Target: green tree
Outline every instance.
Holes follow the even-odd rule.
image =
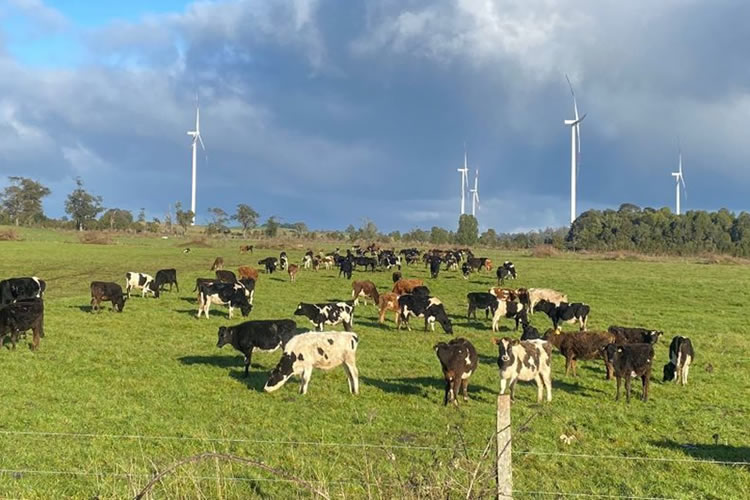
[[[430,234],[430,243],[434,245],[441,245],[446,244],[450,242],[450,233],[445,229],[436,226],[432,226]]]
[[[498,243],[498,236],[494,229],[491,228],[486,231],[480,236],[478,241],[480,245],[491,247],[495,247]]]
[[[456,242],[459,244],[468,246],[475,245],[478,240],[478,224],[477,220],[474,216],[467,214],[462,214],[459,219],[458,229],[456,233]]]
[[[65,205],[65,210],[71,217],[79,231],[83,231],[87,224],[95,220],[98,214],[103,211],[102,202],[102,197],[93,195],[83,189],[83,182],[80,177],[76,177],[76,189],[68,195]]]
[[[253,208],[246,204],[238,204],[236,213],[231,218],[239,222],[243,230],[243,237],[247,237],[247,231],[255,227],[256,226],[259,215]]]
[[[308,233],[309,231],[307,225],[303,222],[296,222],[291,225],[291,228],[295,233],[298,237],[300,237]]]
[[[359,237],[367,241],[371,241],[375,240],[378,236],[378,231],[377,227],[372,220],[365,218],[361,227],[358,233]]]
[[[191,225],[194,219],[194,214],[191,210],[183,211],[182,208],[181,202],[177,202],[175,205],[175,216],[177,223],[183,230],[183,235],[185,234],[189,225]]]
[[[99,219],[99,228],[108,228],[111,230],[125,230],[131,227],[133,221],[133,217],[131,212],[127,210],[115,208],[112,208],[103,213]]]
[[[42,198],[48,196],[51,192],[48,188],[37,182],[27,178],[22,177],[10,176],[9,179],[11,185],[6,187],[0,195],[0,202],[9,219],[17,226],[22,223],[26,225],[44,219],[44,215],[42,205]]]
[[[219,208],[209,208],[208,211],[211,214],[212,220],[208,225],[206,230],[209,234],[225,232],[227,229],[226,223],[229,221],[229,216],[223,209]]]
[[[267,237],[272,238],[277,236],[280,226],[280,222],[276,216],[272,216],[267,219],[265,224],[265,228],[264,232]]]

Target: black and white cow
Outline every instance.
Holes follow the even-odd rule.
[[[256,320],[244,322],[235,326],[219,327],[217,347],[220,348],[227,344],[231,345],[245,356],[244,361],[245,369],[244,376],[248,377],[253,351],[272,352],[285,345],[296,333],[296,324],[293,320],[281,319],[279,320]]]
[[[438,343],[434,347],[442,368],[444,377],[446,383],[444,401],[445,406],[452,401],[457,407],[457,399],[460,388],[463,392],[464,401],[468,401],[468,381],[470,376],[476,371],[478,363],[478,356],[475,348],[466,338],[456,338],[447,343],[443,342]]]
[[[159,298],[159,289],[153,277],[149,274],[134,272],[126,272],[126,296],[130,299],[130,289],[142,289],[142,297],[145,297],[147,293],[153,294],[155,298]]]
[[[279,266],[282,271],[287,270],[289,265],[287,254],[285,251],[281,251],[283,252],[280,252],[279,261],[280,265]]]
[[[509,261],[505,261],[502,265],[498,267],[496,272],[498,281],[498,286],[504,284],[505,279],[517,279],[517,273],[515,267],[513,263]]]
[[[473,313],[474,320],[476,317],[476,309],[485,310],[485,318],[486,320],[491,312],[493,316],[498,306],[498,299],[496,296],[486,292],[471,292],[467,294],[468,305],[467,318],[471,318]]]
[[[445,333],[453,334],[452,324],[446,313],[443,305],[438,298],[422,295],[410,294],[406,294],[398,297],[399,313],[397,324],[397,329],[400,329],[403,322],[410,331],[408,320],[412,316],[424,318],[425,322],[424,332],[427,331],[429,324],[431,330],[435,331],[435,322],[440,323]]]
[[[694,351],[690,338],[680,336],[676,336],[671,340],[669,352],[670,362],[664,365],[663,374],[663,381],[675,381],[683,385],[687,385],[689,368],[694,358]]]
[[[277,259],[274,257],[268,257],[259,261],[258,260],[258,265],[263,265],[267,273],[272,274],[276,270],[277,266]]]
[[[545,300],[541,300],[534,308],[534,310],[544,312],[551,319],[554,329],[559,332],[563,323],[573,323],[578,322],[581,331],[586,330],[587,322],[591,307],[583,303],[571,303],[561,302],[558,306]]]
[[[166,285],[169,284],[169,289],[171,292],[173,284],[179,293],[179,287],[177,281],[177,274],[176,270],[172,268],[173,269],[162,269],[158,271],[155,276],[156,287],[157,287],[159,291],[163,291]]]
[[[283,355],[271,374],[264,387],[265,392],[272,392],[282,387],[289,378],[294,375],[301,376],[300,394],[306,394],[313,369],[317,368],[325,370],[329,370],[343,364],[347,373],[350,392],[354,394],[359,394],[358,371],[356,365],[356,352],[359,340],[357,334],[350,332],[308,332],[294,336],[285,346]]]
[[[199,286],[198,301],[199,306],[197,317],[199,319],[202,312],[207,320],[209,316],[209,309],[211,304],[228,306],[229,319],[232,319],[233,309],[236,307],[240,308],[242,316],[246,316],[250,313],[252,306],[248,300],[245,287],[239,283],[231,283],[216,282],[209,284],[203,284]]]
[[[528,323],[527,307],[519,302],[499,300],[496,299],[498,304],[493,316],[492,329],[495,332],[499,331],[499,323],[502,318],[507,318],[514,319],[515,323],[515,330],[518,330],[519,323],[524,324]]]
[[[43,322],[44,318],[44,306],[42,298],[35,298],[31,299],[26,299],[14,302],[0,308],[0,345],[2,345],[6,336],[10,338],[12,349],[15,349],[20,334],[24,333],[28,330],[32,330],[33,334],[31,349],[36,350],[39,346],[40,338],[44,336]]]
[[[316,304],[308,303],[300,303],[294,313],[294,315],[301,315],[307,317],[319,331],[323,331],[324,325],[336,325],[342,322],[344,328],[347,332],[351,332],[353,325],[353,314],[354,308],[353,301],[343,301],[334,303],[320,303]]]
[[[497,362],[500,372],[500,394],[504,394],[506,387],[510,384],[510,396],[513,401],[515,385],[518,380],[525,381],[535,380],[538,392],[537,397],[538,402],[542,402],[544,389],[546,388],[546,400],[551,402],[551,345],[543,340],[537,340],[519,341],[506,337],[501,339],[493,338],[493,342],[498,346],[498,358]]]
[[[464,279],[469,279],[472,269],[468,262],[464,262],[461,267],[461,269],[462,275]]]
[[[35,298],[42,298],[44,292],[46,288],[46,282],[36,277],[22,277],[18,278],[11,278],[0,281],[0,306],[6,305],[16,301]]]
[[[221,270],[215,270],[216,280],[226,283],[235,283],[237,280],[236,276],[234,272],[230,270],[225,270],[221,269]]]

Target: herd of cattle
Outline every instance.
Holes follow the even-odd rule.
[[[384,324],[387,311],[395,312],[396,329],[408,328],[411,317],[424,318],[424,330],[434,330],[437,322],[448,335],[453,333],[452,322],[443,304],[420,279],[408,279],[401,276],[402,265],[412,265],[422,260],[433,278],[437,278],[441,270],[460,270],[465,279],[475,272],[492,271],[492,261],[487,258],[476,258],[468,249],[420,251],[414,248],[401,250],[398,254],[391,250],[381,250],[372,245],[365,249],[355,247],[342,256],[338,250],[329,254],[306,252],[300,265],[290,263],[286,252],[258,261],[267,274],[284,269],[293,283],[300,269],[339,268],[339,275],[349,279],[355,269],[399,268],[392,275],[393,289],[382,294],[371,280],[352,281],[352,300],[321,303],[299,303],[293,315],[306,317],[315,326],[315,331],[299,332],[293,319],[246,321],[238,325],[219,327],[217,348],[229,344],[244,355],[245,373],[247,377],[254,351],[271,352],[281,348],[283,353],[264,387],[269,392],[278,389],[293,375],[301,376],[300,393],[306,393],[313,367],[327,370],[343,364],[347,372],[350,392],[359,392],[356,353],[360,338],[353,332],[355,307],[369,300],[379,309],[379,323]],[[599,358],[604,361],[607,379],[616,378],[618,400],[622,380],[629,402],[632,377],[642,378],[642,400],[647,400],[655,346],[663,332],[644,328],[610,326],[606,332],[587,330],[590,306],[579,302],[569,302],[566,294],[547,288],[503,288],[504,281],[518,277],[514,264],[508,261],[497,267],[498,286],[482,292],[468,292],[467,318],[477,318],[477,309],[485,311],[485,320],[492,316],[492,332],[498,332],[503,319],[513,320],[516,330],[522,327],[520,339],[505,337],[492,339],[497,346],[501,395],[509,386],[512,399],[517,381],[536,381],[539,401],[551,399],[551,355],[554,347],[566,359],[566,374],[576,375],[576,361]],[[32,349],[36,351],[43,336],[45,282],[35,276],[0,280],[0,345],[9,337],[13,350],[20,335],[33,331]],[[236,307],[244,317],[251,312],[259,272],[247,266],[238,268],[239,277],[224,267],[224,261],[220,256],[212,264],[215,278],[197,278],[194,290],[198,295],[198,319],[202,314],[208,319],[210,305],[226,305],[230,319]],[[176,269],[163,269],[152,275],[129,271],[125,276],[125,291],[115,282],[93,281],[90,286],[92,312],[100,309],[101,302],[111,302],[114,311],[122,312],[131,292],[140,290],[142,298],[150,294],[158,299],[167,286],[179,288]],[[434,345],[445,379],[444,403],[456,403],[459,392],[467,399],[469,377],[477,371],[478,359],[476,348],[464,337]],[[662,380],[686,384],[694,352],[690,338],[676,336],[671,340],[668,363],[664,367]],[[531,325],[530,318],[535,312],[545,314],[553,325],[543,335]],[[579,331],[562,333],[562,323],[578,323]],[[325,326],[342,324],[345,331],[323,331]],[[242,246],[240,252],[253,252],[253,246]]]

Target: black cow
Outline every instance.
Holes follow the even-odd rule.
[[[220,348],[229,343],[237,350],[244,354],[245,371],[244,376],[248,376],[252,355],[255,350],[263,352],[272,352],[285,345],[296,333],[296,324],[293,320],[282,319],[278,320],[257,320],[244,322],[235,326],[219,327],[217,347]]]
[[[215,279],[217,278],[196,278],[195,288],[194,286],[193,292],[197,291],[201,285],[207,285],[213,283],[218,280]]]
[[[430,296],[430,292],[429,288],[423,285],[418,286],[414,287],[410,293],[413,295],[428,297]]]
[[[562,323],[574,323],[578,320],[581,331],[585,331],[590,310],[588,305],[581,303],[573,303],[569,304],[565,302],[561,302],[558,306],[545,300],[542,300],[534,306],[534,311],[541,311],[548,315],[552,322],[554,330],[559,331]]]
[[[171,292],[173,284],[179,293],[179,288],[177,280],[177,274],[175,269],[163,269],[158,271],[155,276],[155,280],[157,288],[161,291],[165,288],[166,284],[169,284]]]
[[[639,327],[625,327],[613,325],[608,328],[608,332],[615,335],[615,343],[620,344],[647,343],[656,344],[663,331],[651,330]]]
[[[654,353],[654,349],[652,344],[638,344],[620,345],[612,343],[602,347],[607,360],[613,368],[614,374],[617,380],[617,385],[616,400],[619,400],[621,381],[625,377],[626,401],[630,402],[631,378],[641,376],[643,388],[642,397],[643,402],[648,400],[648,393],[649,381],[653,363]]]
[[[498,299],[496,296],[486,292],[471,292],[467,294],[468,305],[467,318],[471,318],[472,314],[475,320],[476,318],[476,309],[484,310],[485,312],[486,319],[488,319],[491,312],[493,316],[498,306]]]
[[[6,305],[19,300],[37,298],[41,298],[46,288],[46,282],[36,277],[22,277],[20,278],[11,278],[0,281],[0,306]]]
[[[515,267],[513,263],[509,261],[505,261],[502,266],[498,266],[496,273],[498,281],[498,286],[504,284],[505,279],[517,279],[517,273]]]
[[[237,280],[236,276],[234,272],[229,270],[216,270],[215,272],[217,280],[226,283],[235,283]]]
[[[525,323],[523,326],[523,331],[522,335],[520,339],[522,341],[531,340],[542,339],[542,336],[538,330],[529,323]]]
[[[348,258],[341,258],[339,262],[339,278],[343,274],[346,279],[351,279],[353,270],[352,260]]]
[[[28,330],[32,330],[33,334],[31,349],[36,350],[39,346],[40,338],[44,336],[43,324],[44,314],[44,306],[42,298],[34,298],[14,302],[0,308],[0,346],[4,341],[4,337],[9,336],[12,345],[12,349],[15,349],[18,338],[20,334],[24,333]]]
[[[435,279],[439,277],[438,276],[440,271],[440,266],[442,259],[438,256],[431,256],[429,262],[431,278]]]
[[[277,259],[274,257],[268,257],[259,261],[258,260],[258,265],[263,265],[267,273],[272,274],[276,270],[277,266]]]
[[[210,284],[203,284],[199,286],[198,302],[199,306],[197,317],[199,319],[202,312],[208,320],[210,304],[227,305],[229,310],[229,318],[232,319],[233,308],[239,307],[243,316],[248,316],[253,306],[248,302],[248,298],[245,287],[240,283],[231,283],[215,282]]]
[[[392,279],[393,283],[395,283],[399,281],[402,277],[402,273],[399,271],[397,271],[392,273]]]
[[[447,315],[443,305],[437,298],[422,295],[408,294],[398,297],[399,313],[397,324],[397,329],[400,329],[402,323],[406,324],[408,330],[410,330],[408,322],[410,316],[423,317],[425,321],[424,331],[427,331],[428,323],[433,332],[435,328],[434,323],[437,321],[446,333],[452,334],[453,331],[451,322]]]
[[[122,288],[118,283],[110,282],[95,281],[90,283],[91,301],[91,312],[93,312],[100,309],[100,303],[103,301],[110,301],[114,310],[122,313],[126,299],[123,294]]]
[[[676,336],[671,340],[669,352],[670,358],[670,362],[664,365],[663,374],[663,381],[676,381],[682,385],[687,385],[689,368],[694,358],[694,351],[690,338],[680,336]]]
[[[487,258],[485,257],[478,258],[474,257],[471,257],[466,260],[466,263],[472,271],[480,271],[487,266],[486,265]]]
[[[294,315],[302,315],[308,318],[315,326],[319,331],[323,331],[323,325],[335,325],[339,323],[343,323],[344,330],[351,333],[353,322],[353,312],[354,308],[353,301],[341,302],[332,303],[320,303],[316,304],[306,303],[300,303],[294,313]]]
[[[457,407],[457,400],[459,389],[463,390],[464,401],[468,401],[468,380],[472,373],[476,371],[478,363],[478,356],[475,347],[467,340],[463,338],[455,338],[448,343],[440,342],[434,346],[438,358],[441,364],[446,384],[445,389],[444,404],[447,405],[451,400]]]
[[[360,256],[353,259],[353,264],[356,266],[360,266],[364,267],[365,272],[369,268],[374,272],[377,264],[377,260],[375,258],[369,257]]]

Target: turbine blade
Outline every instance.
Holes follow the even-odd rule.
[[[577,106],[577,102],[573,87],[571,82],[567,74],[565,74],[566,79],[569,85],[569,86],[573,100],[574,106],[575,120],[578,121],[579,119],[579,115]]]
[[[199,141],[204,151],[206,150],[206,149],[202,140],[202,138],[200,134],[196,134],[196,137]]]

